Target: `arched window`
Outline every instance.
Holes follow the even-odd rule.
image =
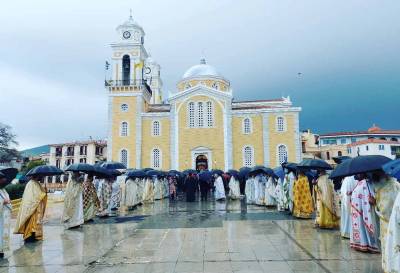
[[[187,89],[191,88],[191,87],[190,83],[186,83],[185,85],[185,89]]]
[[[189,127],[191,128],[195,127],[195,107],[194,102],[190,102],[188,105],[188,119]]]
[[[243,121],[243,133],[246,134],[250,134],[252,130],[251,126],[251,122],[250,118],[244,118]]]
[[[338,156],[342,156],[342,151],[338,151]]]
[[[246,167],[252,167],[254,164],[254,153],[253,148],[249,146],[245,146],[243,149],[243,165]]]
[[[124,55],[122,59],[122,81],[123,85],[130,85],[130,57],[128,55]]]
[[[213,88],[217,90],[219,89],[219,87],[217,83],[215,81],[212,85],[212,89]]]
[[[209,101],[206,103],[207,107],[207,127],[213,127],[214,125],[213,119],[214,121],[213,114],[213,106],[211,101]]]
[[[161,133],[160,122],[158,121],[153,121],[152,128],[152,135],[155,136],[159,136]]]
[[[286,145],[280,144],[282,145],[279,145],[277,150],[278,163],[281,164],[287,161],[288,159],[288,154]]]
[[[124,164],[127,168],[128,166],[128,151],[126,149],[122,149],[120,152],[120,162]]]
[[[197,121],[198,127],[204,127],[204,117],[203,102],[198,102],[197,107],[197,119],[198,119]]]
[[[158,148],[154,148],[152,151],[151,158],[151,167],[157,169],[161,168],[161,152]]]
[[[122,104],[121,105],[121,111],[123,112],[127,112],[129,107],[128,108],[128,104],[124,104],[126,103]]]
[[[128,136],[128,124],[127,122],[123,122],[121,123],[120,132],[120,136]]]
[[[282,132],[285,131],[285,121],[284,117],[280,117],[282,116],[276,118],[276,129],[278,132]]]

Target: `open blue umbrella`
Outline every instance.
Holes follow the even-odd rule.
[[[110,170],[122,169],[126,169],[127,168],[123,163],[111,161],[109,162],[103,162],[100,166]]]
[[[79,172],[83,172],[87,173],[92,172],[94,171],[94,167],[92,165],[84,163],[76,163],[68,166],[65,170],[66,171]]]
[[[346,160],[337,166],[335,170],[333,170],[330,176],[331,179],[344,177],[353,175],[381,170],[383,165],[393,160],[389,158],[381,155],[366,155],[364,156],[360,156]]]
[[[227,173],[231,175],[232,176],[233,176],[237,179],[239,179],[240,178],[239,171],[233,169],[229,169]]]
[[[259,165],[257,166],[256,166],[252,168],[251,169],[248,175],[256,175],[262,173],[266,174],[270,176],[273,176],[274,174],[273,170],[264,166]]]
[[[142,171],[146,172],[151,170],[155,170],[152,168],[143,168]]]
[[[283,180],[285,176],[285,173],[283,167],[276,167],[278,168],[274,168],[273,170],[276,177],[278,177]]]
[[[26,175],[27,176],[47,176],[60,175],[64,173],[62,170],[54,166],[48,165],[40,165],[30,170]]]
[[[181,172],[180,172],[176,170],[172,170],[168,171],[167,175],[169,176],[173,176],[177,177],[181,176]]]
[[[216,169],[212,169],[211,171],[212,175],[217,174],[222,176],[224,173],[222,170]]]
[[[111,171],[107,169],[98,165],[94,165],[93,168],[93,170],[89,172],[88,173],[94,176],[101,178],[107,178],[112,176]]]
[[[391,176],[397,178],[395,179],[400,180],[400,159],[398,159],[389,162],[383,165],[382,168],[385,172],[386,173]]]
[[[282,166],[283,168],[288,170],[292,172],[296,172],[297,170],[297,168],[298,164],[290,162],[284,162],[286,163],[282,163]]]
[[[185,176],[189,175],[190,174],[197,174],[197,171],[193,169],[187,169],[185,170],[181,173]]]
[[[251,169],[252,168],[247,167],[243,167],[239,169],[239,178],[242,180],[246,179]]]
[[[126,173],[127,179],[131,178],[134,179],[138,178],[141,179],[146,177],[146,173],[144,171],[140,170],[134,170],[130,171]]]
[[[146,175],[149,177],[157,176],[161,176],[162,173],[160,171],[156,170],[150,170],[146,172]]]
[[[318,159],[305,159],[297,165],[298,168],[313,169],[318,169],[329,170],[333,169],[331,165],[329,165],[326,161]]]
[[[212,173],[210,171],[206,170],[202,170],[199,174],[199,179],[203,181],[209,181],[212,177]]]
[[[335,157],[332,157],[333,161],[338,164],[342,163],[343,161],[352,158],[349,156],[339,156]]]

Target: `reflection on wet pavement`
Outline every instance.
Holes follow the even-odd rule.
[[[6,258],[0,264],[0,273],[5,272],[109,272],[254,272],[381,272],[381,256],[351,251],[348,240],[342,240],[338,231],[314,229],[312,220],[295,220],[289,215],[265,207],[247,206],[239,201],[225,202],[197,202],[191,203],[162,201],[141,206],[118,217],[98,219],[80,228],[65,231],[60,224],[61,204],[52,204],[45,228],[45,241],[24,245],[20,236],[12,236],[12,250],[6,254]]]

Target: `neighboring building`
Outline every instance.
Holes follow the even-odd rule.
[[[376,139],[366,139],[364,140],[358,141],[347,145],[348,153],[351,157],[355,157],[361,155],[382,155],[394,159],[400,158],[400,142],[396,141]]]
[[[50,154],[50,146],[48,145],[43,145],[41,146],[40,146],[24,150],[23,150],[20,152],[24,162],[39,160],[46,162],[46,164],[49,164]]]
[[[69,143],[55,144],[50,145],[49,164],[63,169],[71,164],[78,163],[83,163],[94,164],[100,161],[106,161],[107,147],[106,141],[102,140],[89,140],[87,141],[78,141]]]
[[[112,79],[105,84],[109,96],[108,159],[125,163],[130,168],[138,168],[151,167],[157,169],[175,169],[182,170],[190,168],[197,169],[227,169],[260,164],[274,167],[287,160],[297,162],[301,161],[301,149],[299,129],[299,114],[301,108],[293,106],[290,98],[253,101],[234,101],[230,82],[203,59],[197,64],[188,69],[177,84],[177,92],[168,98],[168,103],[160,103],[159,94],[143,76],[146,70],[142,63],[148,63],[148,56],[144,47],[144,30],[131,18],[117,29],[120,41],[111,44],[113,63]]]
[[[306,130],[308,131],[304,131],[301,133],[302,153],[302,158],[321,158],[321,153],[319,145],[319,135],[312,133],[311,130]]]
[[[386,141],[400,144],[400,130],[384,130],[380,128],[375,125],[366,131],[344,132],[339,132],[323,134],[319,135],[319,143],[321,155],[321,159],[328,160],[332,163],[332,157],[343,156],[354,156],[354,152],[350,153],[349,154],[348,145],[356,143],[365,141],[371,139]]]

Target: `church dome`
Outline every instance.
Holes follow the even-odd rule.
[[[190,67],[184,74],[182,78],[185,79],[185,78],[196,77],[212,76],[217,77],[221,77],[221,76],[213,66],[206,64],[206,60],[204,58],[200,60],[200,64]]]

